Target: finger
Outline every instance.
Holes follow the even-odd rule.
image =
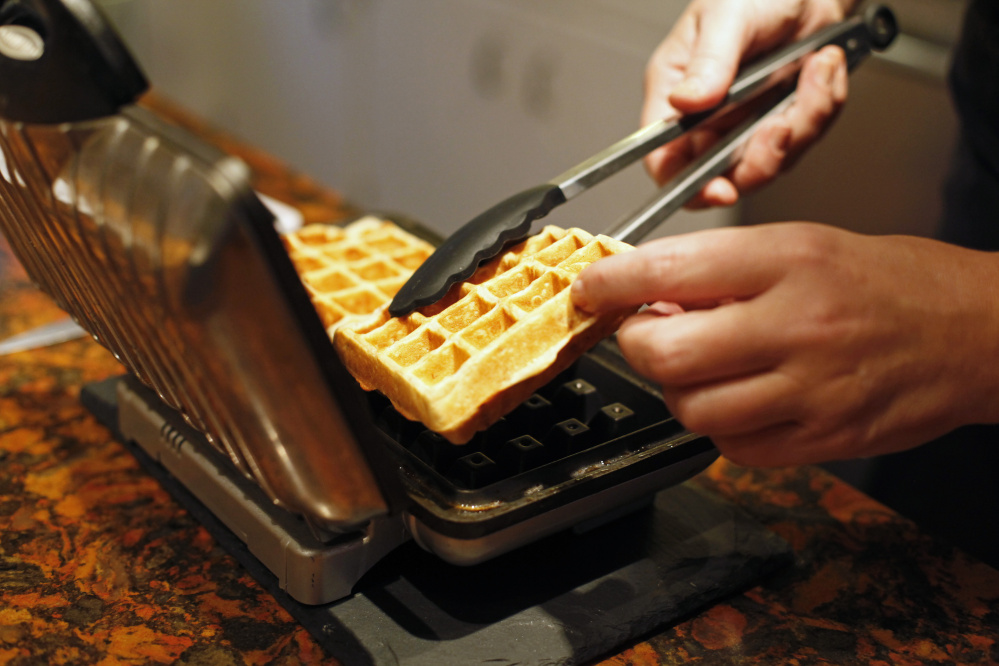
[[[728,177],[718,177],[711,180],[693,200],[686,207],[692,210],[710,207],[725,207],[734,205],[738,202],[740,194],[738,189]]]
[[[687,206],[693,208],[734,204],[740,195],[750,193],[769,182],[793,164],[795,160],[822,136],[836,118],[846,99],[848,75],[844,53],[837,47],[827,47],[808,60],[802,72],[795,103],[781,115],[765,123],[748,142],[739,161],[728,174],[729,187],[712,192],[704,191]],[[714,139],[706,135],[697,135],[692,138],[695,153],[703,152]]]
[[[788,150],[792,159],[800,154],[824,134],[838,114],[846,100],[848,89],[848,77],[845,55],[839,47],[831,46],[818,52],[805,62],[798,84],[795,103],[785,112],[784,117],[791,131]]]
[[[756,431],[733,435],[721,435],[710,438],[725,458],[737,464],[746,466],[775,467],[822,462],[821,458],[811,451],[803,439],[804,427],[796,422],[774,424]]]
[[[774,179],[784,167],[792,137],[792,130],[786,118],[781,116],[767,121],[748,141],[741,158],[729,174],[730,182],[737,193],[746,194],[751,192]]]
[[[644,163],[647,171],[650,176],[658,185],[662,186],[682,170],[695,156],[693,144],[689,135],[685,135],[652,152],[645,158]]]
[[[680,19],[667,37],[654,51],[645,69],[644,88],[644,101],[641,118],[641,125],[647,125],[659,120],[680,115],[678,111],[669,103],[668,98],[673,88],[683,80],[687,63],[696,38],[696,25],[691,16],[685,16]]]
[[[737,434],[711,436],[712,440],[725,457],[738,464],[771,467],[810,464],[853,458],[865,454],[862,445],[858,446],[858,434],[848,429],[831,430],[817,427],[807,421],[790,420],[758,429]]]
[[[710,181],[696,194],[686,202],[685,207],[690,210],[695,210],[712,207],[733,205],[738,201],[739,195],[738,191],[729,179],[719,176]],[[728,121],[693,130],[689,134],[689,150],[690,154],[683,164],[676,165],[669,177],[675,176],[692,161],[712,148],[725,134]]]
[[[676,314],[680,314],[684,312],[684,308],[674,303],[660,301],[655,303],[650,304],[646,311],[646,312],[662,316],[668,316]]]
[[[728,177],[737,193],[744,194],[752,192],[772,180],[781,172],[790,167],[794,160],[819,138],[834,120],[846,99],[847,72],[844,53],[837,47],[827,47],[807,60],[801,75],[795,102],[783,114],[766,122],[747,143],[739,162],[733,167]]]
[[[651,154],[645,160],[647,170],[658,185],[662,186],[676,176],[704,151],[699,146],[698,137],[704,135],[692,134],[679,139]],[[714,207],[732,206],[739,201],[739,191],[729,178],[720,176],[708,182],[701,191],[691,197],[685,204],[685,208],[692,210]]]
[[[745,46],[745,22],[737,11],[705,11],[699,13],[697,34],[683,80],[670,92],[669,101],[673,107],[684,113],[692,113],[715,107],[724,98],[737,73]]]
[[[667,37],[655,50],[646,67],[644,82],[644,100],[641,115],[641,123],[643,127],[664,119],[677,117],[681,115],[669,102],[668,97],[673,88],[683,80],[692,49],[696,41],[697,21],[689,10],[677,22]],[[645,164],[650,176],[660,184],[669,178],[679,166],[686,162],[690,151],[686,137],[682,138],[654,151],[646,157]]]
[[[631,252],[606,257],[590,265],[573,282],[571,295],[576,306],[592,313],[658,301],[667,301],[681,304],[709,301],[736,300],[760,293],[781,276],[781,263],[776,261],[759,262],[757,249],[772,250],[772,242],[768,240],[770,231],[767,227],[733,227],[714,229],[658,239],[642,245]]]
[[[622,353],[635,370],[666,388],[689,388],[773,370],[786,357],[786,347],[779,331],[775,332],[767,316],[761,316],[758,307],[742,302],[707,310],[693,311],[666,317],[649,311],[641,312],[625,320],[619,329],[617,337]]]
[[[644,126],[665,118],[669,118],[714,107],[724,98],[737,72],[741,53],[741,41],[729,37],[743,32],[742,22],[735,20],[732,12],[705,11],[694,9],[684,14],[666,39],[654,53],[646,69],[645,84],[645,99],[640,123]],[[651,177],[661,186],[691,160],[697,151],[692,147],[690,138],[685,136],[649,154],[644,162]]]
[[[664,389],[664,397],[673,415],[691,430],[712,437],[736,436],[755,432],[797,420],[801,415],[801,387],[797,381],[780,372],[765,371],[683,389],[671,388]]]

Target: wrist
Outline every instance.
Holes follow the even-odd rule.
[[[963,403],[956,411],[961,425],[977,423],[999,423],[999,254],[967,250],[973,257],[966,266],[969,272],[964,274],[966,281],[957,283],[962,292],[955,295],[955,300],[960,300],[969,316],[963,317],[958,326],[964,325],[966,330],[961,343],[949,352],[963,358],[964,384],[968,391]]]

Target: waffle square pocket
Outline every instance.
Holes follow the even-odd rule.
[[[403,230],[394,223],[371,216],[366,216],[344,227],[325,224],[311,224],[282,238],[291,259],[329,333],[344,323],[366,317],[388,303],[411,275],[434,250],[432,245]]]

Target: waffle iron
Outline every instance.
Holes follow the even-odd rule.
[[[671,418],[656,390],[630,371],[612,341],[603,342],[496,425],[460,448],[398,415],[382,396],[364,393],[344,369],[282,245],[271,214],[251,188],[249,167],[134,103],[148,83],[101,15],[85,0],[24,0],[0,4],[0,119],[0,228],[33,280],[127,368],[129,375],[102,387],[115,392],[111,427],[162,465],[244,541],[293,598],[307,604],[323,604],[348,596],[357,580],[386,554],[410,539],[449,563],[471,565],[568,528],[582,529],[648,503],[656,492],[691,478],[718,457],[715,448]],[[434,238],[427,229],[398,218],[397,223],[426,238]]]

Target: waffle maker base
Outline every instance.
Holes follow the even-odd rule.
[[[133,379],[122,377],[86,386],[81,400],[129,448],[139,461],[288,612],[334,657],[348,664],[417,664],[467,663],[572,664],[588,662],[750,585],[793,560],[788,544],[727,502],[687,482],[655,494],[645,505],[556,534],[479,565],[463,567],[449,564],[410,541],[401,522],[389,519],[372,524],[366,532],[321,542],[300,518],[274,506],[258,487],[241,476],[210,446],[190,446],[185,438],[198,433],[159,418],[165,408]],[[121,436],[118,396],[121,388],[148,401],[124,406],[133,419],[147,409],[152,438],[166,446]],[[188,478],[178,480],[162,463],[164,455],[183,457]],[[323,595],[349,596],[333,603],[316,604]]]

